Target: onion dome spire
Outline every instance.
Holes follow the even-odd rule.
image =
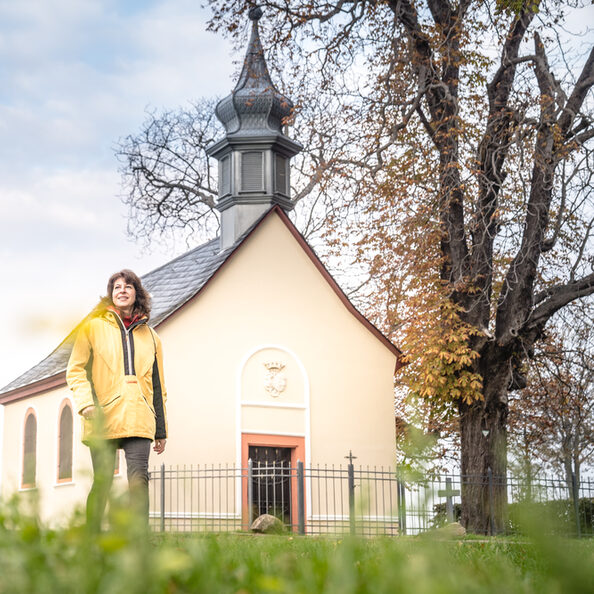
[[[289,116],[293,107],[292,101],[277,90],[270,76],[259,35],[258,23],[263,13],[261,7],[252,7],[249,11],[248,16],[252,23],[251,34],[240,76],[234,89],[231,94],[218,103],[216,110],[216,115],[224,126],[227,134],[253,134],[256,130],[282,132],[282,120]]]

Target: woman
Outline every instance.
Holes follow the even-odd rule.
[[[107,294],[80,328],[68,364],[66,380],[74,395],[76,409],[83,419],[83,443],[89,446],[93,465],[93,484],[87,500],[87,524],[91,530],[99,532],[114,473],[116,452],[119,447],[125,451],[129,489],[133,506],[141,515],[144,522],[148,522],[149,503],[148,488],[148,463],[151,441],[155,440],[154,451],[160,455],[165,449],[167,430],[161,342],[155,332],[147,324],[150,313],[150,298],[137,275],[129,270],[123,270],[112,275],[108,281]]]

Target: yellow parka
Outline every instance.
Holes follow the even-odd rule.
[[[83,442],[88,443],[92,438],[113,439],[128,437],[143,437],[151,439],[161,439],[167,437],[166,404],[167,396],[163,381],[162,347],[159,337],[147,324],[147,318],[134,321],[127,330],[119,316],[114,311],[106,311],[83,323],[77,335],[67,368],[66,380],[73,393],[76,409],[80,415],[86,407],[96,405],[96,413],[94,421],[83,419]]]

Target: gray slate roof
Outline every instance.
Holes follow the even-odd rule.
[[[191,250],[141,277],[144,286],[152,295],[152,305],[150,325],[155,327],[196,295],[221,266],[240,243],[241,239],[233,246],[221,252],[219,250],[219,239],[217,238]],[[5,386],[0,391],[0,395],[13,390],[53,376],[66,370],[67,365],[76,334],[76,327],[53,352],[39,363]]]

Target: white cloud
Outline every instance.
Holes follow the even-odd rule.
[[[226,93],[232,87],[231,74],[235,70],[228,43],[205,31],[206,13],[195,0],[21,0],[14,2],[0,1],[0,131],[4,142],[0,143],[0,325],[0,385],[4,385],[48,354],[97,300],[110,273],[125,266],[143,274],[176,254],[145,254],[125,237],[126,212],[118,197],[120,187],[113,147],[118,138],[137,131],[145,117],[145,106],[173,109],[197,97]]]
[[[106,226],[116,221],[119,233],[122,221],[117,221],[120,209],[113,197],[118,187],[117,171],[109,170],[76,171],[52,171],[45,174],[36,173],[31,175],[26,184],[0,187],[0,232],[3,238],[11,236],[11,229],[15,224],[24,225],[30,230],[40,226],[50,227],[53,232],[66,233],[70,231],[103,233]]]
[[[13,3],[0,9],[4,24],[0,26],[0,60],[6,65],[0,78],[0,128],[12,141],[11,146],[0,146],[0,161],[5,162],[14,151],[20,155],[19,170],[27,157],[35,161],[48,160],[59,166],[61,157],[71,162],[94,151],[106,162],[111,156],[113,141],[136,130],[144,118],[144,110],[147,105],[172,108],[203,95],[211,96],[229,90],[232,68],[228,43],[205,31],[206,14],[195,1],[173,0],[146,4],[143,10],[121,14],[121,3],[106,0],[102,2],[55,0],[51,2],[41,0]]]

